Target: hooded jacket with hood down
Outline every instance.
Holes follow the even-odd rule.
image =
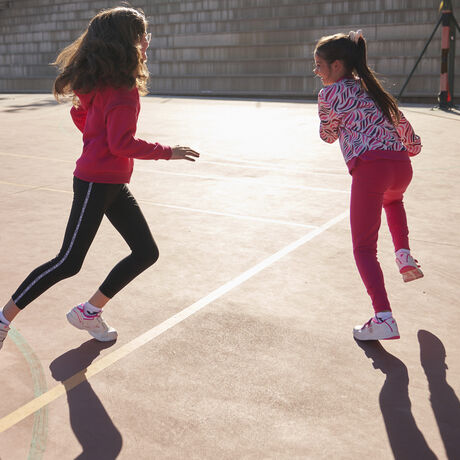
[[[135,137],[138,117],[140,109],[139,93],[137,89],[105,87],[96,89],[86,94],[75,93],[80,102],[79,107],[72,107],[71,112],[72,119],[77,127],[83,134],[83,151],[76,163],[75,176],[82,180],[90,182],[118,184],[123,183],[129,183],[132,174],[134,159],[170,159],[172,154],[171,148],[157,143],[150,143]]]

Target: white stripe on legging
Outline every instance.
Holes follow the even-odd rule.
[[[79,218],[73,235],[69,246],[66,252],[61,260],[47,270],[41,274],[26,287],[23,291],[17,298],[12,300],[16,303],[39,281],[45,276],[63,264],[68,257],[71,251],[73,246],[87,205],[90,195],[92,188],[93,183],[89,183],[89,185]]]

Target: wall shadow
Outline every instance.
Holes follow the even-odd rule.
[[[20,112],[28,110],[35,110],[39,109],[43,107],[58,105],[58,102],[52,99],[47,98],[42,100],[33,102],[33,103],[10,105],[10,106],[0,110],[0,111],[9,113]]]
[[[71,427],[82,447],[82,452],[76,459],[81,460],[86,459],[111,460],[116,458],[122,449],[122,436],[112,421],[100,400],[92,388],[85,375],[87,368],[100,353],[104,349],[112,346],[115,342],[99,342],[93,339],[84,343],[79,347],[65,353],[54,360],[50,365],[52,376],[66,387]]]
[[[409,378],[407,368],[403,362],[385,350],[379,341],[355,341],[363,350],[368,358],[372,359],[374,368],[385,374],[386,378],[380,393],[379,400],[380,406],[392,451],[396,460],[425,460],[438,459],[429,447],[414,418],[411,409],[411,403],[408,391]],[[379,441],[376,434],[375,442]]]
[[[427,377],[430,393],[430,400],[435,417],[448,459],[451,460],[460,458],[460,401],[451,386],[447,383],[446,376],[447,365],[445,361],[446,359],[446,351],[441,341],[433,334],[424,330],[418,330],[418,338],[420,346],[420,356],[421,364]]]

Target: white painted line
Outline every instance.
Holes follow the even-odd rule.
[[[137,199],[138,202],[140,202],[156,206],[187,211],[212,215],[214,215],[239,219],[255,221],[289,226],[293,226],[305,228],[318,228],[318,226],[299,223],[281,220],[257,217],[227,213],[220,212],[180,206],[163,204],[142,199]]]
[[[269,161],[264,161],[266,162],[251,160],[237,159],[232,157],[231,162],[237,164],[251,165],[268,166],[268,165],[273,166],[273,163]],[[315,171],[318,171],[326,173],[332,173],[337,172],[337,174],[343,174],[345,168],[322,168],[314,167]],[[207,153],[203,156],[206,158],[210,157],[218,160],[225,161],[229,162],[229,156],[225,156]],[[280,167],[281,170],[286,168]],[[306,171],[305,167],[303,170]],[[285,169],[290,169],[289,167]],[[200,161],[201,163],[201,158]]]
[[[344,168],[320,168],[316,167],[311,169],[305,167],[299,168],[291,168],[275,165],[270,162],[263,162],[239,159],[228,161],[228,159],[220,161],[215,161],[202,159],[208,157],[220,159],[224,157],[205,153],[198,161],[198,165],[203,163],[247,168],[252,169],[271,170],[283,172],[289,172],[303,174],[313,174],[333,176],[335,177],[344,175]],[[0,155],[5,156],[29,159],[59,162],[70,163],[75,163],[75,160],[64,159],[57,157],[52,157],[34,156],[30,155],[0,152]],[[134,170],[138,170],[137,166]]]
[[[267,166],[247,164],[243,164],[236,162],[212,161],[200,159],[199,162],[201,164],[209,164],[221,166],[242,168],[247,169],[252,169],[269,171],[273,171],[281,173],[291,173],[301,175],[307,174],[314,175],[320,175],[336,177],[346,177],[343,170],[335,172],[328,172],[320,171],[316,169],[311,169],[299,168],[297,169],[293,168],[279,167],[271,165],[272,166]]]
[[[315,187],[299,185],[294,185],[262,181],[255,179],[251,179],[235,177],[205,175],[182,173],[141,168],[136,168],[137,172],[165,175],[169,175],[201,179],[220,181],[238,182],[241,183],[258,186],[264,186],[272,188],[282,188],[300,190],[304,190],[321,192],[349,194],[349,190],[342,190],[329,188]]]
[[[0,419],[0,433],[10,428],[55,400],[79,384],[100,372],[138,349],[160,335],[183,321],[216,300],[281,259],[285,256],[311,240],[342,220],[348,215],[348,211],[344,211],[336,217],[300,238],[215,290],[196,302],[124,345],[109,354],[104,356],[73,376]]]
[[[171,205],[159,203],[144,199],[137,199],[138,202],[144,203],[155,206],[160,207],[175,209],[191,212],[228,217],[245,220],[255,221],[282,225],[306,228],[318,228],[318,226],[287,221],[242,215],[212,211],[194,208]],[[11,182],[1,181],[0,179],[0,184],[4,184],[19,187],[23,187],[29,190],[33,189],[61,193],[72,194],[73,192],[69,190],[63,190],[42,186],[31,186]]]
[[[334,173],[329,170],[322,171],[316,168],[314,170],[287,168],[272,166],[268,167],[263,162],[258,165],[251,165],[258,162],[241,161],[237,162],[217,162],[200,159],[198,164],[208,164],[223,165],[229,167],[243,167],[247,169],[254,169],[293,173],[315,175],[339,177],[344,175],[343,170]],[[346,191],[334,189],[327,189],[304,186],[287,186],[283,184],[273,184],[252,179],[248,179],[234,178],[222,176],[203,176],[191,174],[170,172],[157,169],[149,169],[136,166],[135,171],[163,174],[175,175],[201,178],[219,180],[232,180],[252,183],[279,187],[296,188],[310,190],[338,192],[341,193],[350,193]],[[0,156],[5,156],[37,160],[58,162],[67,163],[75,163],[75,161],[60,158],[35,156],[20,154],[16,154],[0,152]],[[244,164],[238,164],[242,162]]]

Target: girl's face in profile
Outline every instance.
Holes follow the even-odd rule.
[[[314,56],[315,63],[315,67],[313,71],[316,76],[320,77],[324,86],[331,85],[333,82],[329,80],[331,80],[331,70],[330,66],[327,61],[326,61],[316,54]]]
[[[342,61],[336,60],[330,64],[322,58],[317,54],[314,55],[315,63],[315,67],[313,71],[317,76],[321,78],[323,85],[326,86],[330,85],[342,78],[345,74],[344,66]]]
[[[151,33],[144,33],[140,42],[142,56],[145,63],[147,61],[147,57],[146,52],[149,46],[149,45],[151,38]]]

